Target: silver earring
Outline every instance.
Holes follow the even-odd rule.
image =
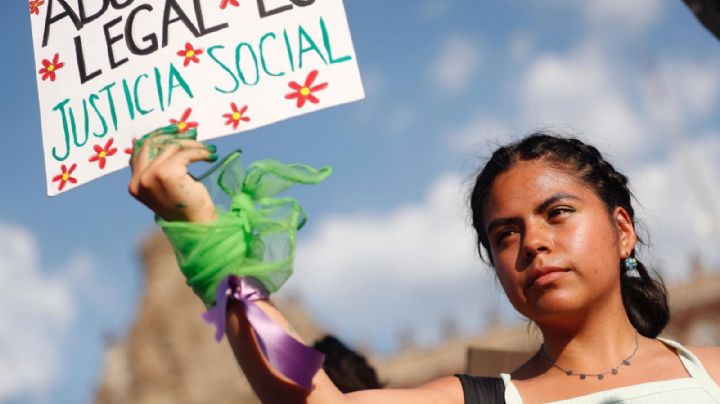
[[[627,257],[623,262],[623,266],[625,275],[629,277],[634,277],[639,278],[640,276],[638,269],[638,260],[633,257]]]

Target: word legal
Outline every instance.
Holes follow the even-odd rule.
[[[118,16],[105,23],[102,29],[106,46],[108,60],[110,68],[114,69],[130,61],[128,57],[118,57],[116,44],[123,41],[131,54],[138,55],[149,55],[168,45],[171,25],[180,22],[197,38],[229,27],[228,23],[219,23],[209,27],[204,18],[201,0],[193,0],[194,13],[188,14],[179,4],[176,0],[165,0],[162,10],[161,40],[156,33],[143,33],[141,28],[147,26],[147,19],[142,22],[136,22],[141,14],[152,14],[155,9],[152,4],[140,4],[130,11],[125,20],[123,29],[118,31],[118,26],[123,26],[123,16]],[[42,43],[43,47],[47,46],[51,33],[52,25],[69,18],[78,33],[89,24],[96,20],[109,10],[109,7],[120,10],[130,6],[135,0],[102,0],[101,8],[88,15],[85,7],[84,0],[78,0],[78,9],[77,13],[71,8],[65,0],[48,0]],[[103,71],[99,68],[88,69],[83,48],[83,38],[79,33],[74,39],[80,82],[83,84],[101,75]],[[62,12],[54,14],[54,8],[55,2],[62,8]]]

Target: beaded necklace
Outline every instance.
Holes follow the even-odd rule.
[[[550,358],[546,352],[543,343],[541,346],[540,351],[545,359],[554,367],[564,372],[568,376],[572,376],[579,377],[580,380],[584,380],[589,377],[594,377],[598,380],[603,380],[606,375],[617,375],[622,367],[630,366],[630,359],[632,359],[639,349],[639,338],[636,330],[635,337],[635,347],[632,353],[624,359],[615,367],[611,368],[611,369],[601,373],[584,373],[586,372],[579,373],[568,368],[564,368],[556,364],[554,360]]]

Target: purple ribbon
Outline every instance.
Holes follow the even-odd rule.
[[[254,302],[258,300],[267,299],[270,293],[257,279],[250,277],[238,277],[234,275],[229,275],[218,285],[215,306],[203,314],[203,319],[217,328],[215,338],[219,342],[224,334],[228,299],[234,299],[243,303],[243,307],[247,318],[257,338],[261,351],[275,369],[294,382],[309,391],[312,386],[312,378],[322,366],[325,355],[304,345],[292,337],[257,306]]]

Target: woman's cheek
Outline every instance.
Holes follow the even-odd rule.
[[[575,260],[579,257],[582,261],[594,263],[599,259],[605,257],[612,249],[612,234],[603,223],[595,223],[594,226],[590,222],[570,229],[558,238],[564,241],[564,251],[571,252]]]

